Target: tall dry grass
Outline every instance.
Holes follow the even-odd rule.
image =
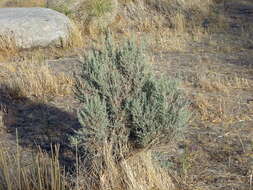
[[[73,82],[72,78],[63,73],[59,73],[53,72],[52,68],[44,61],[30,60],[29,62],[28,60],[23,62],[17,62],[5,64],[1,64],[0,76],[1,80],[1,85],[7,87],[10,92],[12,97],[17,99],[22,97],[26,97],[42,101],[46,101],[56,96],[63,96],[71,94],[73,90],[71,90]]]
[[[78,166],[76,184],[77,189],[84,189],[115,190],[174,190],[175,187],[168,173],[155,164],[150,151],[143,151],[136,153],[129,157],[121,160],[116,160],[113,154],[112,145],[109,143],[105,143],[103,147],[103,152],[102,154],[103,160],[90,160],[87,157],[84,161],[77,163]]]
[[[15,39],[13,35],[0,35],[0,60],[4,60],[7,57],[14,56],[12,55],[17,55],[19,51],[17,47],[17,45]]]
[[[53,153],[51,159],[47,154],[41,150],[29,157],[22,151],[17,142],[17,146],[15,152],[9,152],[8,148],[1,144],[0,153],[0,189],[9,190],[60,190],[69,189],[68,185],[66,181],[66,176],[64,170],[60,167],[59,160],[59,147],[52,148]],[[28,157],[30,160],[26,160]]]

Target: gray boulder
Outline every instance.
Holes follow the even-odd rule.
[[[54,46],[61,47],[66,46],[71,38],[73,32],[75,27],[68,17],[56,11],[50,9],[42,8],[0,8],[0,47],[11,46],[15,45],[17,48],[24,49],[37,47],[41,47]]]

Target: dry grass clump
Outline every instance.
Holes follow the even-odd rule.
[[[72,81],[71,77],[67,76],[62,73],[54,73],[50,67],[45,62],[41,61],[40,62],[36,61],[23,61],[25,62],[11,63],[1,65],[2,68],[0,72],[1,84],[5,86],[10,90],[11,94],[14,98],[27,97],[43,100],[48,100],[53,97],[58,96],[62,96],[67,95],[71,93]]]
[[[167,172],[154,163],[152,159],[151,152],[140,152],[132,157],[118,161],[115,161],[115,158],[113,154],[113,146],[110,144],[106,144],[103,147],[103,157],[105,158],[104,162],[95,161],[90,164],[83,162],[79,164],[78,179],[77,178],[78,183],[77,186],[81,189],[97,189],[106,190],[104,189],[117,190],[121,189],[128,190],[174,190],[175,187],[170,177]],[[90,165],[88,170],[86,164]]]
[[[237,89],[244,90],[252,88],[251,80],[242,75],[244,74],[231,73],[227,74],[221,73],[216,69],[218,68],[212,68],[214,63],[212,62],[210,63],[204,63],[201,65],[196,65],[192,74],[190,74],[191,78],[192,78],[190,82],[189,80],[188,86],[199,89],[203,92],[208,93],[214,93],[221,94],[225,96],[227,96],[235,90]],[[185,84],[186,84],[187,87],[187,81]]]
[[[62,48],[65,49],[80,48],[84,46],[84,42],[81,32],[79,28],[79,25],[75,25],[77,24],[73,21],[71,21],[71,25],[72,25],[70,29],[69,27],[69,34],[70,34],[67,39],[65,44],[63,44]]]
[[[194,109],[198,111],[199,112],[200,120],[203,121],[215,123],[226,122],[229,120],[231,121],[231,117],[229,117],[227,107],[227,102],[225,102],[224,98],[220,97],[218,99],[215,97],[210,97],[203,94],[196,94],[193,98],[194,104],[193,102],[194,108]]]
[[[251,121],[252,119],[252,114],[250,111],[249,107],[237,97],[236,98],[235,100],[230,98],[231,97],[219,95],[215,96],[210,95],[201,93],[197,93],[192,97],[193,104],[192,104],[195,111],[196,109],[197,113],[199,113],[198,117],[200,121],[215,123],[232,124],[238,122],[247,121]]]
[[[67,189],[66,177],[63,169],[60,168],[59,159],[58,148],[52,153],[52,157],[50,159],[47,154],[42,152],[41,150],[30,158],[31,160],[29,161],[25,159],[18,145],[15,153],[10,153],[5,146],[1,145],[0,152],[0,188],[8,190],[17,190],[15,189],[24,190],[60,190],[69,189],[69,186]]]
[[[194,108],[199,114],[200,120],[207,122],[218,123],[234,123],[240,121],[251,121],[251,115],[248,111],[249,109],[246,104],[242,101],[240,97],[236,95],[231,96],[231,94],[235,94],[239,90],[250,90],[252,87],[251,83],[247,79],[240,77],[236,75],[232,76],[223,76],[217,73],[212,73],[212,75],[205,75],[200,78],[197,82],[194,82],[194,86],[193,88],[199,92],[194,94],[192,98],[193,102]]]
[[[250,89],[252,86],[249,80],[241,76],[239,76],[236,74],[230,76],[222,75],[218,73],[214,72],[215,73],[210,73],[205,75],[201,75],[203,76],[199,78],[198,84],[200,88],[208,92],[223,92],[228,95],[232,90],[239,89]]]
[[[7,58],[5,57],[11,57],[9,56],[17,55],[19,51],[17,47],[17,45],[15,39],[13,35],[0,35],[0,60],[3,60]]]

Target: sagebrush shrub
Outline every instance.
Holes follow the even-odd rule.
[[[82,105],[78,112],[78,118],[82,126],[80,130],[76,131],[76,135],[72,138],[72,142],[76,144],[80,149],[82,153],[87,153],[98,158],[102,156],[105,144],[110,144],[116,160],[120,155],[124,157],[138,149],[151,149],[159,145],[170,142],[184,127],[189,117],[187,109],[187,104],[180,91],[177,87],[177,81],[163,77],[158,79],[151,71],[147,64],[147,60],[144,54],[142,46],[137,46],[134,41],[128,40],[124,45],[116,45],[112,40],[111,35],[107,34],[104,44],[105,48],[101,50],[93,50],[86,59],[82,61],[81,74],[77,77],[77,81],[75,87],[75,94]],[[127,145],[127,149],[123,148]]]

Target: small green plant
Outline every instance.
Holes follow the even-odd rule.
[[[88,9],[90,16],[100,17],[107,13],[108,12],[112,11],[113,7],[113,4],[111,0],[90,0],[88,3]]]
[[[82,63],[81,74],[77,77],[77,81],[75,87],[75,95],[82,105],[78,112],[78,117],[82,127],[80,130],[76,131],[76,135],[71,138],[73,143],[80,147],[80,152],[90,156],[103,159],[103,154],[104,146],[109,144],[113,147],[111,152],[116,160],[130,155],[137,150],[150,150],[162,144],[170,143],[185,126],[189,116],[187,109],[188,104],[177,87],[177,81],[161,77],[159,79],[153,75],[146,63],[147,61],[143,52],[143,47],[137,46],[135,42],[130,40],[121,46],[115,44],[112,39],[111,35],[107,34],[104,44],[105,48],[99,51],[94,49],[86,59]]]

